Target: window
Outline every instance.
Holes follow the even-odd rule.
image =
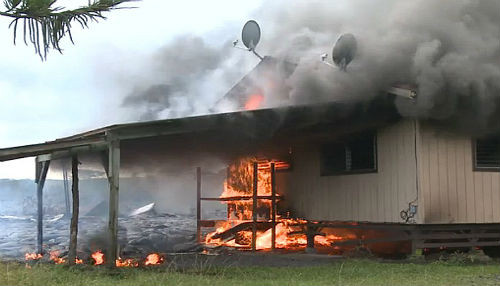
[[[344,141],[336,142],[322,146],[320,162],[321,162],[320,171],[322,176],[342,174],[377,172],[376,155],[376,137],[374,132],[369,132],[350,137]]]
[[[491,137],[478,139],[475,140],[474,148],[475,170],[482,171],[500,171],[500,135],[495,137]]]

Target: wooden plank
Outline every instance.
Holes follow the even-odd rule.
[[[450,222],[458,222],[458,203],[457,180],[456,174],[457,164],[456,151],[457,147],[457,143],[458,139],[450,136],[451,137],[446,137],[448,147],[447,150],[447,167],[448,165],[447,172],[448,190],[449,206],[449,210]]]
[[[109,246],[107,258],[107,264],[111,267],[115,267],[115,261],[118,256],[118,244],[117,240],[118,236],[118,219],[119,197],[119,187],[120,165],[120,141],[112,138],[109,143],[109,172],[110,176],[109,179],[110,188],[109,209],[109,216],[108,229],[109,235],[108,244]]]
[[[384,133],[382,129],[377,132],[377,166],[378,170],[376,183],[378,192],[377,193],[377,203],[376,207],[377,213],[377,221],[385,221],[386,213],[386,200],[387,186],[384,182],[386,181],[385,169],[386,163],[386,150],[388,147],[383,139],[383,135]]]
[[[490,246],[500,246],[500,241],[484,241],[480,242],[445,242],[423,243],[419,243],[417,244],[417,248],[437,248],[446,247],[450,248],[459,247],[469,247]]]
[[[456,171],[455,169],[456,175],[457,201],[458,211],[458,218],[457,222],[462,223],[467,222],[467,200],[465,176],[465,153],[466,155],[465,149],[466,147],[465,140],[462,139],[457,141],[457,147],[455,151],[455,155],[457,159],[456,162]]]
[[[196,233],[197,238],[197,242],[200,243],[202,242],[201,227],[200,223],[201,219],[201,167],[197,167],[196,170],[197,185],[196,190],[197,190],[196,194],[197,198],[196,210],[197,218],[197,235]]]
[[[95,152],[105,150],[108,146],[103,142],[99,143],[69,148],[69,149],[61,151],[55,151],[50,153],[38,155],[36,158],[37,161],[40,162],[52,160],[56,160],[70,158],[75,154],[81,154]]]
[[[430,177],[431,179],[430,170],[431,170],[430,163],[430,150],[429,146],[430,142],[428,139],[428,131],[420,129],[425,127],[419,123],[419,129],[422,130],[420,139],[419,150],[421,166],[419,169],[421,182],[419,185],[419,208],[421,208],[420,213],[422,214],[421,221],[423,223],[427,223],[431,215],[431,186]],[[423,196],[423,206],[420,200]]]
[[[252,213],[252,242],[251,240],[252,251],[256,251],[257,225],[257,207],[258,199],[257,201],[258,189],[258,163],[254,161],[253,166],[253,192]]]
[[[271,209],[271,220],[272,224],[271,237],[271,250],[275,250],[276,246],[276,214],[277,210],[276,201],[276,175],[275,164],[271,162],[271,192],[272,196]]]
[[[43,190],[46,179],[50,164],[50,161],[46,161],[41,163],[40,172],[40,176],[37,185],[37,249],[39,254],[43,254]]]
[[[439,222],[444,223],[449,222],[449,201],[447,175],[447,143],[446,138],[437,135],[438,147],[438,169],[438,176],[439,186],[438,190],[439,194],[439,205],[438,209],[439,215]]]
[[[77,242],[78,230],[79,204],[79,185],[78,168],[78,164],[79,164],[77,155],[73,155],[72,160],[72,202],[73,200],[72,209],[72,213],[70,229],[70,240],[68,256],[68,265],[75,265],[76,261]]]
[[[38,144],[29,145],[9,148],[0,149],[0,162],[5,161],[17,159],[27,157],[37,156],[75,147],[88,145],[101,144],[106,143],[102,137],[96,137],[98,138],[85,139],[81,139],[70,141],[55,141]]]
[[[392,173],[395,174],[395,180],[393,202],[394,208],[392,214],[392,222],[401,222],[400,214],[401,210],[407,205],[407,201],[405,199],[405,191],[403,181],[406,168],[401,167],[405,164],[404,159],[404,146],[405,128],[404,122],[397,123],[396,133],[400,136],[395,136],[395,139],[393,139],[395,143],[394,149],[392,153],[393,164],[392,169]]]
[[[499,208],[499,205],[492,206],[492,173],[488,172],[483,172],[483,195],[484,217],[484,222],[493,222],[493,207]]]
[[[492,199],[493,217],[493,221],[496,222],[500,222],[500,175],[499,173],[496,173],[492,174],[492,186],[491,184],[492,190]]]
[[[440,196],[439,179],[439,175],[438,168],[439,170],[438,159],[438,144],[437,140],[433,135],[429,134],[429,148],[429,162],[430,184],[430,199],[428,203],[427,207],[429,207],[429,214],[426,218],[426,223],[440,222]]]
[[[500,231],[500,224],[496,223],[488,224],[414,224],[392,223],[382,223],[360,222],[351,222],[347,221],[341,222],[332,222],[318,221],[320,222],[309,223],[313,226],[318,227],[353,229],[394,230],[392,231],[410,230],[431,231],[493,231],[495,232]],[[299,226],[304,224],[300,223],[298,224],[290,224],[290,226]]]
[[[388,242],[407,241],[412,239],[409,236],[405,235],[399,235],[401,236],[396,236],[381,238],[366,239],[360,240],[356,240],[336,241],[332,242],[331,246],[339,246],[358,245],[369,244],[373,243]]]
[[[272,227],[272,223],[270,222],[259,222],[247,221],[239,224],[231,228],[219,233],[214,234],[211,238],[216,239],[227,240],[233,237],[237,233],[242,231],[251,230],[253,231],[254,227],[259,230],[264,230],[264,231]]]
[[[389,158],[391,164],[389,165],[387,170],[386,175],[390,177],[390,189],[388,205],[389,207],[388,209],[389,213],[387,222],[395,222],[395,218],[401,211],[397,209],[398,203],[398,175],[397,171],[394,167],[397,157],[397,144],[396,139],[391,136],[389,137],[391,149],[388,154]],[[391,129],[391,134],[397,133],[397,128],[393,126]]]
[[[443,239],[447,240],[460,239],[471,239],[478,238],[476,239],[485,238],[496,238],[500,239],[500,233],[451,233],[447,232],[445,233],[437,233],[421,234],[410,236],[414,239],[424,239],[428,240],[433,239]]]
[[[472,151],[471,140],[467,140],[465,143],[465,154],[464,158],[465,160],[465,171],[466,191],[466,195],[467,219],[466,223],[472,223],[476,222],[476,210],[474,181],[474,177],[472,157]]]
[[[426,216],[429,210],[428,204],[429,198],[429,158],[428,143],[425,139],[426,130],[422,130],[422,125],[419,121],[415,121],[416,127],[416,134],[417,138],[415,148],[417,155],[417,190],[418,204],[419,210],[417,214],[418,216],[418,223],[426,223]]]
[[[481,223],[486,222],[484,216],[483,185],[483,172],[475,172],[473,173],[474,181],[474,186],[475,204],[476,223]]]

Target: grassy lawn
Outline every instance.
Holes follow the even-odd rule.
[[[467,264],[438,262],[422,264],[404,263],[383,263],[366,260],[347,260],[326,265],[310,267],[213,267],[207,266],[195,268],[181,272],[172,270],[165,266],[149,268],[108,270],[103,267],[85,266],[81,265],[71,269],[63,265],[35,265],[30,269],[19,263],[0,263],[0,285],[154,285],[500,285],[500,263],[478,264]]]

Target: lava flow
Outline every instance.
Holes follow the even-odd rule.
[[[247,249],[251,245],[252,233],[250,227],[234,233],[229,232],[232,228],[243,223],[248,223],[252,222],[253,212],[253,203],[251,199],[253,190],[253,165],[257,160],[256,158],[248,157],[239,160],[229,166],[228,177],[224,183],[224,189],[220,197],[227,200],[221,202],[228,205],[228,219],[217,226],[216,231],[208,234],[205,239],[205,243],[209,245],[219,245]],[[307,244],[307,240],[306,236],[303,232],[303,226],[308,222],[301,219],[284,218],[278,214],[276,217],[276,242],[275,247],[285,249],[294,249],[305,248]],[[277,170],[290,168],[288,164],[281,161],[265,161],[259,160],[257,176],[258,175],[257,196],[271,196],[271,175],[270,162],[276,163]],[[262,231],[257,231],[256,238],[256,250],[262,250],[272,249],[272,228]],[[258,214],[258,220],[270,222],[271,216],[271,199],[259,199],[256,209]],[[344,239],[333,234],[327,234],[326,236],[315,236],[315,244],[319,246],[331,247],[332,242]]]

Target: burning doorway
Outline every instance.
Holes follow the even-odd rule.
[[[199,207],[201,201],[219,201],[227,206],[227,220],[201,220],[200,211],[198,218],[198,237],[208,248],[222,246],[245,250],[273,250],[277,249],[292,250],[302,250],[307,247],[329,248],[329,252],[336,251],[332,246],[333,242],[341,240],[352,235],[346,233],[342,236],[337,235],[338,231],[325,233],[316,233],[308,240],[308,233],[311,233],[306,219],[293,218],[290,211],[286,209],[283,194],[277,193],[276,178],[277,172],[285,172],[292,167],[289,160],[270,159],[253,157],[243,157],[230,164],[227,170],[227,177],[225,181],[222,194],[217,198],[206,198],[201,196],[200,170],[198,170],[198,192]],[[208,233],[202,238],[202,231],[203,227],[215,227],[216,230]]]

